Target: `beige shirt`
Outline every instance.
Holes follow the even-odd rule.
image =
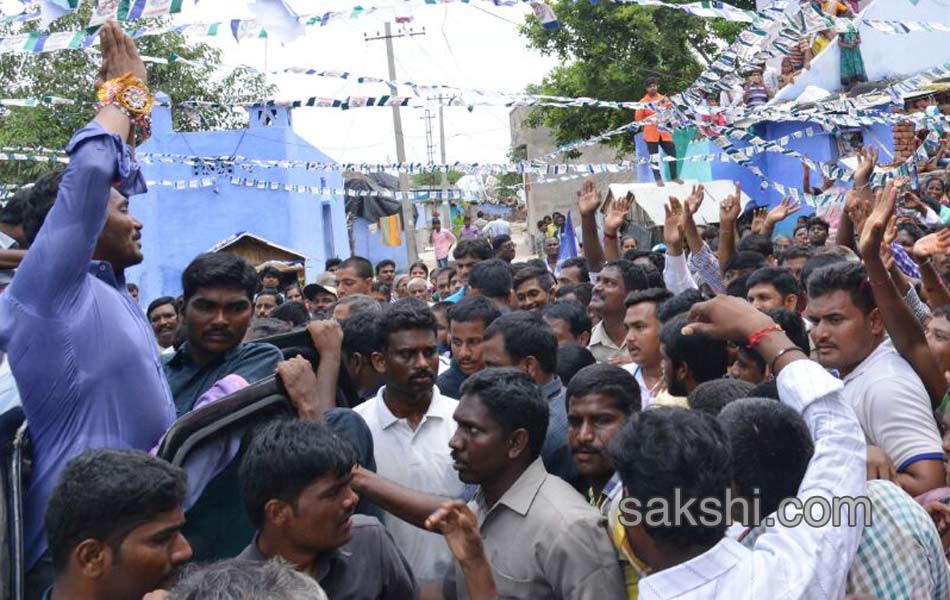
[[[477,515],[481,533],[499,597],[538,600],[552,599],[577,600],[596,600],[623,599],[626,595],[623,574],[603,517],[575,490],[559,478],[548,474],[544,468],[542,460],[537,458],[493,507],[488,507],[481,492],[468,504]],[[464,578],[456,563],[455,584],[458,599],[467,599]]]
[[[609,336],[606,331],[603,320],[592,329],[591,337],[588,349],[593,355],[598,363],[606,363],[615,358],[628,355],[625,340],[621,346],[617,346]]]

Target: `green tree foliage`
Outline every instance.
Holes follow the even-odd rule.
[[[268,98],[273,92],[263,76],[242,70],[229,71],[221,69],[221,51],[206,44],[188,45],[182,35],[169,33],[135,40],[141,55],[158,58],[182,57],[195,64],[173,61],[166,64],[147,63],[150,89],[167,93],[174,101],[201,100],[230,105]],[[37,54],[0,54],[0,98],[38,98],[49,96],[94,102],[100,60],[97,52],[71,50]],[[94,116],[94,106],[85,105],[32,108],[5,108],[0,115],[0,146],[40,146],[53,149],[63,149],[73,133]],[[247,121],[245,111],[222,108],[185,109],[173,108],[175,129],[189,131],[242,127]],[[26,183],[53,167],[45,163],[2,161],[0,165],[0,183]],[[92,3],[84,2],[80,11],[51,23],[49,32],[82,30],[89,19]],[[30,31],[40,27],[38,20],[22,27],[9,25],[0,29],[0,35]],[[164,21],[154,19],[134,22],[135,27],[159,27]]]
[[[531,47],[559,58],[563,63],[548,73],[540,85],[531,87],[530,92],[535,93],[618,101],[638,101],[644,94],[644,79],[657,77],[661,93],[669,95],[687,88],[724,46],[732,41],[747,25],[690,16],[683,12],[661,7],[648,7],[604,1],[594,5],[586,0],[558,0],[551,4],[561,24],[560,28],[549,30],[542,28],[536,19],[530,16],[521,29]],[[530,126],[543,125],[552,128],[557,145],[591,137],[631,122],[634,111],[592,108],[562,108],[540,107],[532,111],[526,122]],[[633,151],[633,136],[616,136],[610,142],[621,153]],[[755,0],[735,0],[730,3],[744,9],[755,10]]]
[[[412,178],[412,182],[415,187],[439,187],[441,184],[441,172],[424,172],[416,174]],[[447,172],[447,180],[449,185],[453,185],[465,174],[457,171],[451,170]]]

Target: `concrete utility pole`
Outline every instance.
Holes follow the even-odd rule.
[[[416,244],[416,235],[415,222],[413,218],[413,204],[407,193],[401,200],[405,238],[407,247],[407,257],[409,264],[418,260],[418,250]],[[364,41],[368,42],[383,39],[386,43],[389,79],[394,82],[396,78],[394,53],[392,39],[402,37],[410,37],[425,34],[424,28],[421,32],[413,32],[410,28],[409,32],[393,35],[391,31],[391,23],[386,21],[384,35],[372,37],[364,36]],[[402,164],[406,161],[400,108],[398,104],[393,106],[393,119],[396,145],[397,161]],[[409,192],[409,183],[407,173],[400,171],[399,176],[399,187],[401,192]]]

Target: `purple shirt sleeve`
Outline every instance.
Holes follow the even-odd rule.
[[[63,175],[55,202],[8,290],[17,302],[41,316],[55,316],[76,301],[82,289],[98,238],[105,224],[113,182],[118,182],[120,191],[128,195],[145,192],[145,183],[137,164],[133,161],[130,148],[116,135],[109,132],[93,121],[75,134],[66,149],[71,160]]]

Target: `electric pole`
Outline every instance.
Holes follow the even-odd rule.
[[[435,97],[429,97],[428,100],[434,100],[439,102],[438,116],[439,122],[440,147],[441,163],[443,166],[447,164],[445,134],[443,112],[445,100],[451,100],[451,96],[444,96],[441,94]],[[441,178],[441,188],[443,209],[445,216],[444,220],[448,218],[449,227],[451,227],[451,204],[448,192],[448,179],[447,172],[444,168],[440,170]]]
[[[401,201],[405,236],[407,247],[407,257],[409,264],[418,260],[418,250],[416,244],[416,234],[415,221],[413,217],[413,203],[408,193],[409,189],[408,175],[400,169],[399,176],[399,186],[402,196]],[[388,75],[391,82],[396,80],[394,52],[392,40],[395,38],[425,35],[424,29],[420,32],[413,32],[410,28],[409,32],[393,35],[391,31],[391,23],[387,21],[385,25],[385,33],[381,36],[369,37],[364,35],[364,41],[368,42],[383,39],[386,44],[388,67]],[[401,116],[399,104],[394,104],[393,109],[393,118],[397,156],[397,160],[402,166],[406,161]]]

